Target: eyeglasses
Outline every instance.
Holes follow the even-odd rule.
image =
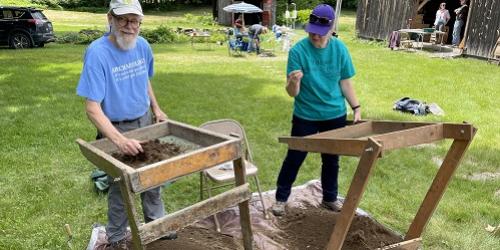
[[[314,14],[310,14],[309,19],[309,23],[325,25],[329,25],[334,21],[326,17],[320,17]]]
[[[112,13],[112,16],[116,19],[118,24],[120,27],[124,27],[128,25],[129,23],[132,28],[138,28],[142,23],[140,20],[136,19],[128,19],[124,17],[120,16],[118,16]]]

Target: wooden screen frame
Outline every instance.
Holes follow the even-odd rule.
[[[444,193],[453,174],[460,163],[477,130],[473,125],[466,123],[461,124],[451,123],[406,122],[392,121],[372,121],[366,120],[357,124],[304,137],[280,137],[278,141],[288,144],[289,149],[311,152],[353,156],[359,156],[360,160],[352,180],[342,209],[327,246],[327,250],[341,250],[344,241],[371,174],[378,158],[382,157],[384,151],[402,148],[449,139],[453,139],[453,143],[447,153],[427,193],[402,242],[387,246],[381,249],[390,249],[398,247],[405,249],[418,249],[421,244],[421,235]]]
[[[245,165],[243,158],[243,148],[241,139],[228,136],[171,120],[164,122],[155,124],[124,133],[126,137],[141,140],[150,140],[160,138],[167,135],[173,135],[194,142],[202,148],[149,165],[135,169],[113,158],[110,154],[117,150],[116,146],[106,138],[91,142],[87,142],[81,139],[77,139],[82,154],[92,163],[112,177],[119,183],[122,196],[126,209],[132,236],[133,250],[144,250],[145,245],[166,235],[169,231],[178,230],[221,211],[225,208],[238,204],[239,208],[244,250],[252,250],[252,231],[250,219],[249,201],[251,197],[249,186],[246,180]],[[183,176],[202,171],[216,165],[228,161],[233,161],[235,177],[235,187],[216,196],[212,197],[148,223],[141,223],[134,202],[134,195],[138,194],[161,185],[166,182]]]

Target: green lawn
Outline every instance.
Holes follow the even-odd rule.
[[[75,89],[82,66],[82,56],[86,46],[48,44],[44,49],[14,50],[0,48],[0,170],[0,249],[66,249],[66,237],[63,227],[68,222],[74,231],[74,249],[84,249],[89,239],[91,226],[95,222],[106,223],[107,197],[94,194],[89,175],[94,168],[80,153],[74,139],[94,140],[95,130],[85,116],[83,100],[75,95]],[[467,178],[471,173],[500,173],[499,90],[500,74],[499,68],[482,61],[470,59],[433,59],[423,55],[389,51],[382,44],[354,39],[354,13],[345,11],[340,36],[350,49],[357,71],[355,86],[362,105],[364,119],[459,122],[466,121],[472,123],[479,129],[474,141],[457,171],[423,235],[425,249],[499,249],[500,237],[493,236],[483,229],[489,224],[497,226],[500,222],[500,197],[493,195],[500,190],[500,180],[473,181]],[[287,147],[277,142],[277,137],[289,134],[293,98],[288,97],[284,89],[286,54],[277,51],[277,57],[263,58],[254,56],[240,57],[228,57],[226,47],[212,45],[213,51],[201,50],[202,44],[194,48],[187,44],[153,45],[156,74],[152,80],[158,100],[171,119],[195,125],[214,119],[231,118],[238,120],[245,126],[260,173],[260,177],[264,190],[275,189],[275,181]],[[449,141],[430,146],[399,150],[387,153],[378,163],[360,205],[382,223],[402,233],[406,231],[438,168],[435,162],[442,158],[450,145]],[[102,14],[79,13],[72,19],[76,12],[46,11],[46,15],[53,20],[56,32],[75,31],[85,27],[104,27],[106,17]],[[179,180],[163,192],[168,211],[174,211],[196,202],[198,198],[198,175],[194,175]],[[443,117],[431,116],[416,117],[391,111],[393,102],[404,95],[439,104],[447,114]],[[195,24],[183,18],[184,14],[176,12],[148,15],[144,27],[153,27],[164,22],[171,27],[191,27]],[[319,177],[319,155],[310,155],[299,173],[296,186]],[[357,163],[357,158],[343,157],[340,181],[341,194],[345,195]],[[197,10],[198,16],[204,10]]]

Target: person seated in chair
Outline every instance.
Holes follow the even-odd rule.
[[[240,39],[245,36],[248,36],[248,32],[244,26],[242,24],[242,20],[240,19],[236,19],[234,23],[234,31],[235,37]]]
[[[246,29],[242,24],[242,20],[240,19],[236,19],[234,23],[233,33],[235,37],[235,39],[232,43],[231,45],[233,49],[239,49],[243,51],[247,51],[248,41],[248,32]]]

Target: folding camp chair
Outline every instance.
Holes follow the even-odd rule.
[[[237,35],[233,29],[228,29],[227,34],[228,52],[230,56],[238,56],[242,55],[242,52],[246,52],[248,47],[248,35],[243,34]]]
[[[211,131],[231,136],[237,137],[242,139],[244,143],[244,153],[246,176],[253,176],[255,181],[259,195],[263,210],[264,217],[267,219],[266,207],[263,199],[259,181],[257,174],[258,168],[253,163],[251,151],[249,145],[244,129],[237,121],[229,119],[224,119],[220,120],[216,120],[207,122],[201,125],[200,127]],[[232,162],[227,162],[200,172],[200,199],[203,199],[204,191],[206,191],[210,198],[212,194],[212,190],[230,185],[234,185],[234,181],[235,179]],[[215,222],[217,231],[220,231],[220,225],[216,215],[214,215]],[[211,186],[211,181],[219,185]]]

